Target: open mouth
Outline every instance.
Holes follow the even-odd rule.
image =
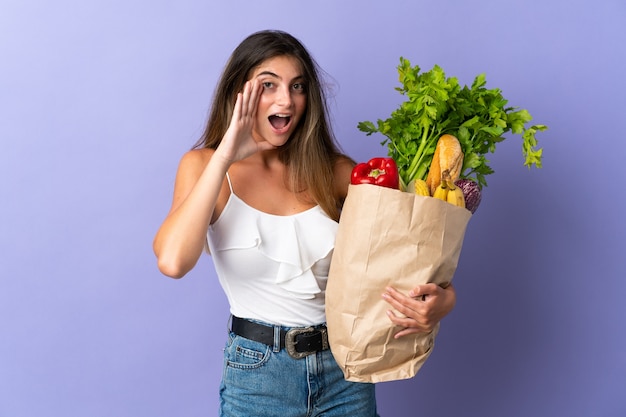
[[[269,121],[273,128],[277,130],[281,130],[285,128],[289,125],[291,118],[291,116],[287,115],[276,114],[276,115],[269,116]]]

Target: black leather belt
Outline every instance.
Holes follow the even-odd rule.
[[[302,328],[280,329],[280,349],[286,349],[289,355],[294,358],[299,359],[316,352],[329,349],[327,330],[325,326],[319,326]],[[242,337],[274,347],[274,327],[233,316],[232,319],[232,332]]]

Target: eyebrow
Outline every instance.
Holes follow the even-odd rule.
[[[270,71],[264,71],[258,74],[257,74],[256,78],[257,78],[264,75],[268,75],[272,77],[281,79],[281,77],[274,73]],[[299,75],[295,77],[290,81],[300,80],[298,79],[303,79],[304,77],[303,75]]]

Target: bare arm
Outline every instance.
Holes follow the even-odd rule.
[[[180,163],[176,178],[172,207],[154,238],[153,246],[159,270],[165,275],[175,278],[181,278],[194,267],[202,253],[205,243],[207,231],[217,204],[226,172],[232,163],[250,156],[256,152],[273,148],[266,142],[256,142],[251,135],[261,90],[259,82],[247,82],[243,92],[238,95],[230,125],[217,150],[193,150],[184,155]]]
[[[165,275],[175,278],[179,278],[183,276],[194,267],[201,254],[205,244],[206,235],[217,201],[224,177],[230,163],[212,152],[211,156],[207,158],[207,151],[196,150],[185,154],[181,160],[176,177],[172,206],[167,216],[156,234],[153,244],[159,270]]]
[[[334,167],[335,185],[335,193],[338,199],[343,202],[345,200],[350,182],[351,174],[353,168],[355,164],[353,161],[346,157],[342,157],[337,160]]]

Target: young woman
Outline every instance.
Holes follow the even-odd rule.
[[[262,31],[249,36],[234,50],[218,84],[206,130],[196,146],[182,157],[176,177],[172,208],[155,236],[154,245],[160,271],[169,277],[180,278],[193,268],[207,244],[220,281],[230,303],[232,326],[227,339],[220,397],[220,416],[337,416],[368,417],[377,416],[373,384],[346,382],[329,349],[325,326],[324,300],[326,282],[341,206],[347,192],[353,161],[340,152],[331,131],[319,68],[303,45],[295,37],[280,31]],[[400,328],[397,337],[417,332],[429,332],[454,307],[456,296],[452,286],[445,289],[433,284],[416,286],[408,295],[391,289],[380,289],[390,306],[389,319]]]

